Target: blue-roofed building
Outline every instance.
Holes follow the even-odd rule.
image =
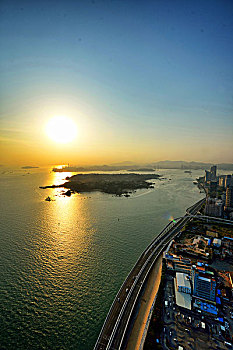
[[[216,238],[214,238],[213,241],[213,246],[217,248],[219,248],[221,245],[221,240]]]
[[[211,301],[215,302],[216,294],[216,281],[213,272],[206,270],[206,268],[202,266],[192,266],[191,275],[192,284],[193,288],[193,296],[198,297],[202,299]]]
[[[210,303],[204,302],[198,299],[194,298],[194,302],[193,305],[196,309],[197,308],[202,311],[213,315],[217,315],[218,313],[217,307],[214,305]]]

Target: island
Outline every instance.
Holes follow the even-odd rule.
[[[141,167],[136,165],[130,168],[128,167],[130,166],[126,166],[120,165],[122,166],[106,165],[101,165],[97,166],[96,165],[92,166],[83,167],[77,166],[69,166],[55,167],[51,170],[54,172],[87,172],[94,171],[92,172],[106,171],[104,172],[111,171],[119,171],[138,172],[152,172],[156,171],[152,168],[146,167]]]
[[[136,168],[134,169],[129,169],[126,171],[131,172],[154,172],[155,170],[151,168]]]
[[[40,168],[38,166],[22,166],[21,169],[33,169]]]
[[[64,188],[69,190],[69,195],[72,193],[90,192],[97,191],[118,196],[123,196],[129,197],[130,193],[138,189],[144,189],[153,188],[153,183],[147,180],[158,179],[162,176],[155,174],[137,174],[133,173],[127,174],[107,174],[89,173],[87,174],[79,174],[71,176],[66,178],[67,182],[59,185],[39,186],[43,189],[50,188]]]

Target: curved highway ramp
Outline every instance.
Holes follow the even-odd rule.
[[[131,320],[131,316],[139,298],[140,293],[154,264],[159,256],[163,251],[171,240],[175,237],[186,224],[194,218],[189,214],[194,215],[199,211],[205,200],[205,197],[187,210],[188,214],[174,222],[169,223],[151,243],[141,255],[133,268],[125,280],[117,294],[108,313],[99,336],[95,345],[94,350],[119,350],[123,348],[123,343],[126,337]]]

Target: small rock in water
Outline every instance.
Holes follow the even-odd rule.
[[[68,191],[64,193],[64,195],[69,196],[71,196],[72,193],[69,189]]]

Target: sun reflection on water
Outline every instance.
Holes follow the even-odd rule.
[[[66,178],[76,174],[77,173],[67,172],[53,172],[52,175],[53,175],[52,178],[53,183],[57,185],[64,184],[62,183],[66,182]]]
[[[88,248],[92,241],[92,237],[95,230],[89,216],[88,204],[87,201],[81,200],[86,196],[75,193],[70,196],[63,195],[68,190],[64,188],[49,188],[47,194],[53,201],[46,203],[45,216],[43,219],[43,223],[47,226],[47,230],[44,233],[44,237],[46,244],[42,249],[47,258],[46,258],[48,265],[53,266],[53,271],[56,271],[55,275],[63,273],[65,276],[70,273],[70,267],[77,264],[77,259],[83,259],[84,256],[83,251],[88,251]],[[59,185],[66,182],[66,178],[76,174],[71,172],[51,172],[49,182],[51,184]]]

